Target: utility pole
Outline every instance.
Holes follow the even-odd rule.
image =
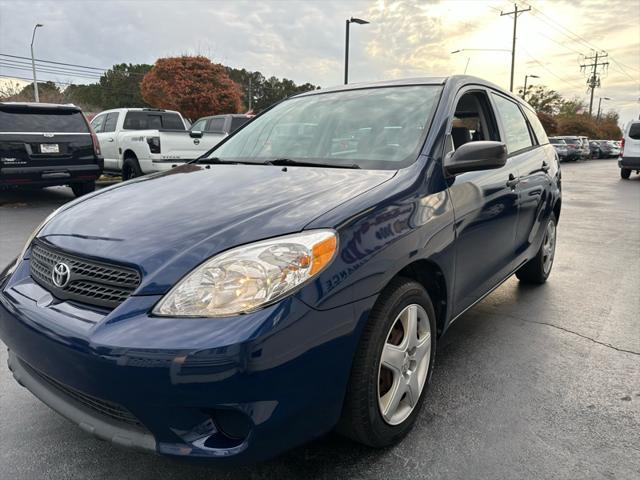
[[[592,116],[594,93],[595,88],[601,86],[600,78],[597,71],[599,66],[608,67],[609,63],[608,61],[604,62],[602,60],[608,58],[608,53],[595,51],[595,55],[590,57],[586,57],[585,61],[593,60],[593,63],[580,65],[581,71],[586,71],[590,68],[592,69],[588,80],[586,81],[590,91],[589,115]]]
[[[252,79],[250,75],[249,79],[248,92],[249,96],[248,101],[248,109],[250,113],[252,110]]]
[[[511,63],[510,86],[510,91],[513,92],[514,73],[515,61],[516,34],[517,30],[517,21],[518,15],[531,10],[531,6],[526,9],[519,9],[517,4],[514,4],[514,11],[510,12],[501,12],[500,16],[505,16],[514,15],[513,22],[513,34],[511,56],[512,56]]]

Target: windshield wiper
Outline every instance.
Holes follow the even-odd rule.
[[[362,168],[358,164],[335,164],[331,163],[311,162],[300,161],[292,159],[286,158],[276,158],[278,159],[267,160],[263,163],[266,165],[289,166],[322,167],[337,168],[358,169]]]
[[[207,165],[216,164],[256,164],[253,162],[247,162],[231,160],[224,160],[217,157],[203,158],[201,157],[187,163],[203,164]]]

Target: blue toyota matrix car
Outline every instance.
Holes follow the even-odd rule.
[[[201,158],[169,171],[139,178],[86,195],[58,209],[33,233],[17,260],[0,275],[0,336],[9,349],[9,367],[18,382],[59,413],[100,438],[165,455],[241,463],[263,460],[335,429],[361,443],[380,448],[402,440],[425,404],[438,341],[453,321],[515,273],[522,282],[543,284],[552,270],[561,204],[560,170],[557,156],[531,106],[496,86],[474,77],[455,76],[352,85],[306,93],[283,101],[246,124]]]

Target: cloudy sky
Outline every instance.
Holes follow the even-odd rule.
[[[354,16],[370,20],[370,25],[353,25],[351,31],[350,78],[352,82],[408,77],[468,73],[486,78],[506,88],[509,84],[510,53],[512,30],[512,17],[500,17],[500,11],[513,11],[513,2],[501,0],[358,0],[168,1],[142,0],[116,1],[0,1],[0,53],[28,57],[32,30],[36,22],[46,26],[36,32],[36,58],[103,68],[119,63],[152,63],[159,57],[184,54],[203,54],[220,63],[323,86],[340,84],[343,77],[345,19]],[[515,85],[522,85],[525,73],[541,77],[533,80],[557,90],[564,95],[587,99],[586,76],[578,65],[595,49],[609,52],[609,67],[595,96],[612,97],[602,104],[620,111],[623,122],[640,115],[640,0],[520,0],[519,6],[533,8],[519,17]],[[31,72],[20,60],[0,56],[0,75],[30,78]],[[92,82],[69,73],[42,73],[40,78],[66,82]],[[449,52],[461,49],[493,49],[497,51],[468,50],[453,54]]]

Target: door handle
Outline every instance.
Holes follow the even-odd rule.
[[[519,182],[520,184],[520,177],[516,178],[513,174],[509,174],[509,178],[507,182],[506,181],[506,186],[512,189],[514,189]]]
[[[114,142],[114,139],[112,138],[108,138],[107,141],[110,142]]]
[[[548,172],[550,168],[549,164],[545,161],[543,161],[541,169],[544,172]]]

